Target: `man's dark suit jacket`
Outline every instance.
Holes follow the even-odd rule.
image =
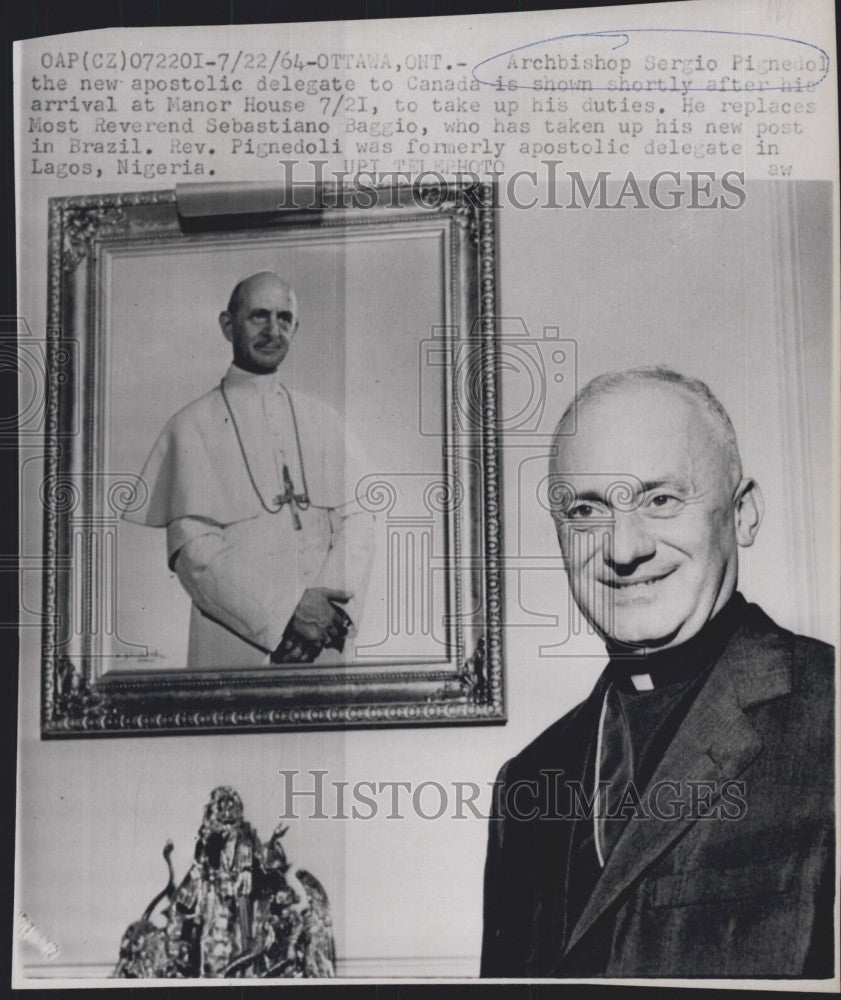
[[[701,688],[650,783],[679,781],[685,808],[682,818],[630,819],[577,920],[569,919],[566,902],[574,819],[540,817],[571,815],[565,781],[593,782],[585,773],[607,682],[602,677],[589,698],[547,730],[502,769],[500,802],[516,782],[528,782],[513,799],[520,817],[536,811],[533,790],[538,789],[538,816],[517,819],[505,811],[491,822],[486,865],[482,975],[489,977],[829,977],[834,969],[834,658],[832,647],[781,629],[755,605],[749,605],[743,622]],[[717,812],[738,818],[694,818],[686,782],[708,782],[697,786],[695,816]],[[659,812],[666,817],[674,790],[667,786]],[[723,785],[730,802],[715,799]]]

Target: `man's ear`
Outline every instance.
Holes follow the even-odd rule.
[[[223,311],[219,314],[218,321],[224,336],[229,342],[233,342],[233,333],[232,320],[230,315],[227,311]]]
[[[759,529],[764,511],[764,502],[758,484],[750,478],[743,478],[735,491],[733,503],[734,509],[735,529],[737,544],[742,547],[748,547],[752,545]]]

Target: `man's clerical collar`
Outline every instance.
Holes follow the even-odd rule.
[[[747,602],[739,592],[735,592],[714,617],[703,626],[700,631],[682,644],[659,651],[629,656],[629,647],[611,643],[606,644],[610,660],[606,675],[625,690],[640,692],[691,680],[718,658],[744,618]]]
[[[279,377],[277,369],[267,373],[250,373],[232,362],[229,367],[224,378],[226,387],[235,388],[251,388],[263,392],[270,392],[279,385]]]

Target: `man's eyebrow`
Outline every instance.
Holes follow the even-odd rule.
[[[655,480],[644,481],[640,484],[638,492],[642,493],[666,487],[678,490],[686,490],[686,485],[682,479],[678,476],[669,476]]]
[[[598,490],[586,490],[581,492],[575,492],[571,499],[570,503],[575,503],[583,501],[605,503],[605,498]]]
[[[632,480],[624,481],[619,477],[612,486],[607,486],[606,493],[610,494],[616,486],[627,487],[633,496],[638,496],[644,493],[659,489],[666,488],[677,490],[685,490],[686,486],[678,476],[668,476],[656,479],[644,481]],[[595,502],[606,504],[610,502],[604,494],[595,488],[581,491],[575,491],[569,499],[569,505],[581,502]]]

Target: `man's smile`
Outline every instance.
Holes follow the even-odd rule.
[[[630,579],[617,579],[615,578],[603,579],[599,581],[603,585],[616,590],[628,592],[633,592],[638,589],[647,589],[667,578],[677,569],[673,568],[659,574]]]

